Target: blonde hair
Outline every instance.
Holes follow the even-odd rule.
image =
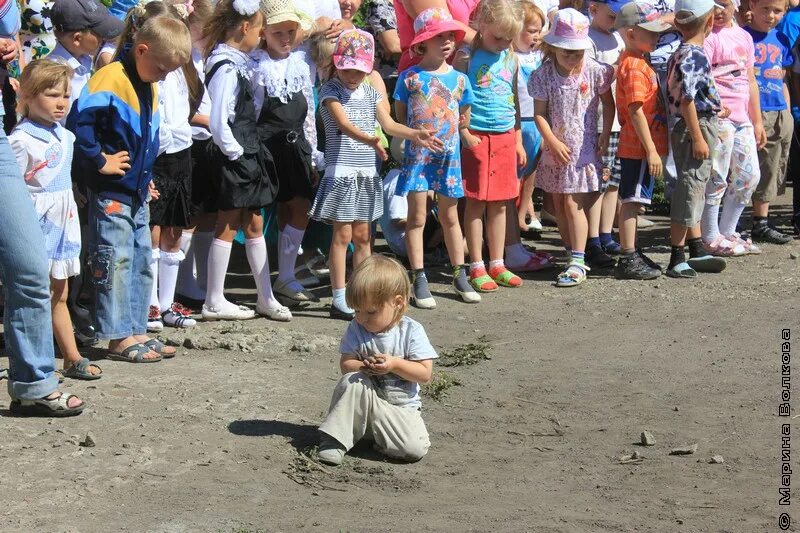
[[[17,108],[21,116],[28,117],[29,109],[26,102],[30,99],[34,98],[48,89],[62,87],[66,91],[70,88],[73,69],[63,62],[46,59],[37,59],[29,63],[22,72],[20,79],[20,96]]]
[[[206,40],[204,55],[207,57],[219,43],[223,43],[227,38],[229,32],[239,27],[245,22],[253,22],[260,17],[263,21],[263,14],[260,9],[251,15],[241,15],[233,6],[233,0],[219,0],[216,5],[212,14],[206,23],[203,31],[203,35]]]
[[[323,31],[312,36],[309,40],[309,53],[311,58],[316,65],[321,65],[330,62],[330,67],[326,73],[328,79],[333,77],[336,69],[332,63],[332,57],[335,46],[334,42],[326,37]]]
[[[486,26],[490,25],[496,27],[501,34],[508,39],[512,40],[520,34],[523,24],[523,15],[518,3],[510,0],[481,0],[475,11],[475,22],[479,27],[482,25]],[[480,44],[481,37],[479,33],[476,38]]]
[[[531,23],[534,19],[538,18],[541,22],[543,27],[547,24],[546,16],[538,6],[529,0],[520,0],[519,5],[522,13],[523,23],[523,27]]]
[[[116,50],[114,56],[115,60],[121,57],[125,50],[126,46],[131,45],[134,41],[136,33],[149,20],[158,16],[172,16],[179,19],[177,11],[170,5],[159,0],[155,0],[144,4],[138,4],[128,12],[124,20],[125,26],[123,31],[116,40]]]
[[[191,59],[191,37],[187,25],[182,21],[171,16],[160,16],[147,20],[135,34],[133,43],[135,47],[143,43],[149,46],[158,58],[174,60],[182,65],[186,64]]]
[[[380,306],[390,302],[398,296],[402,297],[404,304],[395,317],[395,323],[400,319],[407,307],[411,289],[410,281],[405,269],[397,260],[381,255],[376,254],[367,258],[355,269],[347,286],[345,296],[347,305],[357,310],[364,309],[370,306]]]

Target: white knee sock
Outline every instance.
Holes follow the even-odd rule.
[[[703,241],[711,243],[720,233],[719,224],[719,212],[720,208],[719,204],[705,204],[701,220],[701,232]]]
[[[184,259],[184,255],[183,251],[173,252],[162,251],[159,266],[159,286],[158,297],[160,304],[160,310],[162,313],[170,308],[174,300],[175,292],[179,269],[181,263]]]
[[[745,204],[738,202],[734,197],[734,195],[726,195],[723,201],[724,203],[723,210],[720,218],[719,229],[720,233],[726,236],[729,236],[735,233],[737,224],[745,208]]]
[[[199,232],[195,231],[193,238],[193,246],[195,259],[196,277],[197,284],[200,290],[204,292],[207,290],[208,267],[208,259],[211,246],[214,240],[214,236],[213,232]]]
[[[187,297],[199,300],[204,300],[204,292],[197,285],[197,281],[195,275],[195,258],[192,233],[184,231],[181,236],[180,243],[180,249],[184,255],[184,259],[180,264],[176,288],[176,292]]]
[[[158,248],[153,248],[151,254],[150,268],[152,273],[153,280],[151,292],[150,305],[153,306],[159,307],[158,290],[159,267],[160,251]]]
[[[298,253],[304,233],[304,230],[299,229],[287,224],[281,233],[278,244],[278,250],[279,254],[278,261],[279,271],[277,280],[283,282],[288,282],[295,279],[294,271]]]
[[[354,311],[347,305],[346,300],[346,288],[336,289],[332,289],[333,301],[333,305],[341,311],[348,313],[353,313]]]
[[[272,289],[266,243],[264,237],[259,237],[252,239],[246,239],[245,244],[246,253],[251,270],[254,277],[258,293],[258,307],[275,308],[280,307],[280,303],[275,298]]]
[[[218,310],[233,304],[227,301],[224,296],[224,285],[232,247],[232,243],[219,239],[214,239],[209,252],[208,259],[208,282],[206,294],[205,305],[214,309]]]

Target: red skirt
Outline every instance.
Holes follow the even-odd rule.
[[[470,130],[471,134],[479,138],[481,142],[472,148],[462,147],[462,170],[463,184],[466,198],[483,201],[505,201],[517,198],[519,194],[520,186],[517,174],[516,131],[512,129],[508,132],[500,133],[481,132]]]

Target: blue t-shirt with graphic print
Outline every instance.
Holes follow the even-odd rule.
[[[775,28],[766,33],[755,30],[749,27],[743,28],[753,37],[755,56],[754,67],[756,80],[759,87],[761,107],[761,111],[779,111],[787,108],[787,103],[784,96],[785,70],[793,65],[793,58],[789,38]]]
[[[698,114],[719,112],[721,108],[720,98],[713,80],[710,62],[702,46],[686,43],[682,43],[670,59],[668,66],[667,89],[669,113],[672,118],[681,118],[680,105],[683,99],[694,101],[696,109]]]

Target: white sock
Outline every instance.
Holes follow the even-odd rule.
[[[180,264],[176,288],[176,292],[193,299],[204,300],[204,292],[198,287],[195,275],[195,256],[193,242],[192,233],[185,231],[181,234],[180,245],[180,249],[184,255],[184,259]]]
[[[263,236],[252,239],[246,239],[245,244],[246,254],[257,289],[258,295],[258,306],[270,309],[281,307],[281,305],[275,298],[273,294],[272,289],[266,243]]]
[[[298,254],[302,239],[305,231],[287,224],[281,234],[278,243],[278,251],[279,255],[278,260],[279,271],[277,281],[286,283],[295,280],[294,272]]]
[[[504,260],[502,259],[497,259],[495,260],[490,260],[489,265],[489,269],[499,268],[498,267],[502,268],[506,265],[504,265]]]
[[[701,220],[701,227],[702,237],[705,242],[711,242],[720,235],[719,222],[719,216],[720,204],[705,204]]]
[[[347,305],[345,296],[346,290],[345,288],[336,289],[332,289],[333,297],[333,306],[342,311],[346,313],[352,313],[355,311]]]
[[[151,291],[150,306],[154,306],[159,307],[158,290],[159,266],[160,250],[157,248],[152,248],[151,254],[150,267],[153,279]]]
[[[509,264],[516,265],[523,265],[530,259],[530,255],[520,242],[505,247],[505,259]]]
[[[173,252],[162,251],[159,266],[159,286],[158,297],[160,304],[160,310],[162,313],[170,308],[174,300],[175,292],[178,276],[180,266],[185,257],[183,251]]]
[[[736,232],[736,226],[745,208],[745,204],[737,202],[734,197],[734,195],[727,195],[724,199],[724,204],[719,224],[719,231],[727,237]]]
[[[193,246],[195,259],[196,277],[197,284],[199,289],[204,292],[207,290],[208,269],[210,249],[214,240],[214,232],[199,232],[195,231],[193,238]]]
[[[227,301],[224,296],[224,285],[232,247],[232,243],[219,239],[214,239],[211,245],[208,257],[208,278],[205,305],[216,310],[219,310],[234,304]]]

